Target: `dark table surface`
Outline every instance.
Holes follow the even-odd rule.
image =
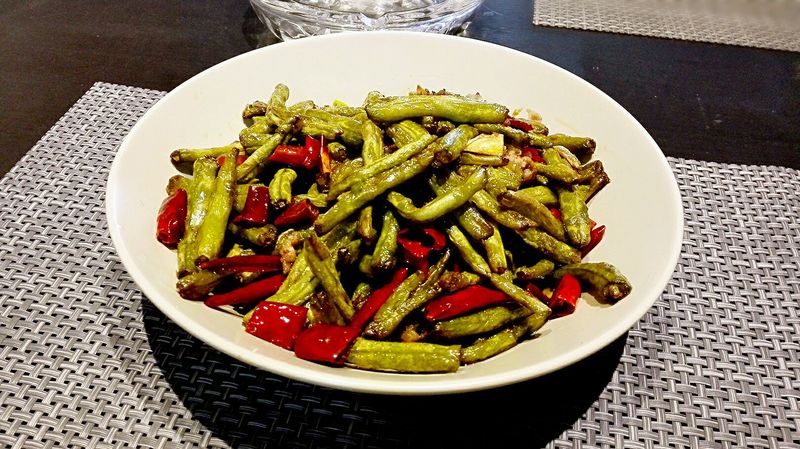
[[[489,0],[481,8],[466,33],[469,37],[494,42],[529,53],[560,66],[591,82],[627,108],[654,137],[666,155],[724,162],[780,165],[800,168],[800,53],[533,26],[531,0]],[[0,105],[0,171],[3,175],[96,80],[168,91],[200,71],[233,56],[275,42],[254,15],[246,0],[200,0],[173,2],[145,0],[127,2],[38,0],[4,2],[0,18]]]

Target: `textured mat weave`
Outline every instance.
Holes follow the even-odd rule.
[[[800,52],[800,1],[796,0],[535,0],[533,24],[540,25],[688,40],[747,46]]]
[[[0,183],[0,435],[0,447],[21,448],[80,447],[89,448],[154,447],[427,448],[456,447],[655,448],[704,447],[800,448],[800,280],[800,173],[792,169],[671,160],[684,200],[687,227],[680,264],[670,284],[648,315],[630,333],[591,358],[552,375],[506,388],[449,397],[402,398],[352,394],[291,381],[248,367],[202,344],[167,320],[140,294],[115,255],[105,225],[103,191],[110,163],[123,136],[148,107],[163,95],[158,91],[96,83]]]

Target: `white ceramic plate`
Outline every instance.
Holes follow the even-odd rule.
[[[683,225],[682,207],[675,179],[660,149],[639,123],[615,101],[577,76],[532,56],[503,47],[470,39],[430,34],[395,32],[370,32],[312,37],[262,48],[225,61],[188,80],[153,106],[131,131],[121,146],[111,168],[107,191],[107,213],[111,236],[123,263],[146,296],[173,321],[209,345],[244,362],[290,378],[341,389],[388,394],[431,394],[461,392],[500,386],[540,376],[573,363],[601,349],[627,331],[647,312],[667,284],[679,255]],[[587,260],[610,261],[627,275],[634,287],[631,295],[613,306],[599,304],[586,294],[573,315],[547,323],[536,338],[487,361],[460,368],[457,373],[426,375],[391,374],[329,367],[297,359],[293,354],[245,333],[238,318],[208,309],[202,303],[183,300],[175,292],[175,255],[154,240],[154,223],[168,177],[176,173],[168,158],[174,148],[222,145],[235,139],[243,125],[240,116],[243,106],[256,99],[267,99],[276,83],[286,83],[291,89],[290,103],[308,98],[325,105],[336,99],[358,105],[369,91],[378,90],[388,95],[402,95],[419,85],[462,93],[480,92],[485,99],[515,108],[530,108],[540,113],[552,131],[592,136],[599,143],[595,156],[603,161],[612,181],[591,203],[591,217],[608,227],[604,239]]]

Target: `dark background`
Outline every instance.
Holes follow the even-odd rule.
[[[532,26],[532,2],[528,0],[488,0],[465,33],[470,37],[506,45],[550,61],[588,80],[622,104],[646,127],[667,155],[717,161],[800,167],[800,55],[795,53],[672,40]],[[35,1],[5,1],[0,16],[0,105],[0,172],[5,173],[94,82],[103,81],[168,91],[193,75],[225,59],[275,41],[258,22],[246,0],[212,0],[174,1],[145,0],[121,2],[95,1],[68,2],[43,0]]]

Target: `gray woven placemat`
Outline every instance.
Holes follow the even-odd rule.
[[[534,0],[534,25],[540,25],[698,41],[800,52],[800,1],[796,0]]]
[[[242,364],[204,345],[170,322],[142,296],[118,260],[106,231],[103,193],[108,170],[118,144],[132,125],[164,93],[136,88],[100,83],[93,86],[0,183],[0,446],[13,448],[224,447],[360,448],[493,447],[623,448],[710,447],[799,448],[800,398],[800,252],[800,173],[787,168],[743,166],[672,159],[686,209],[686,232],[680,264],[670,284],[648,315],[624,337],[585,361],[548,376],[501,389],[448,397],[403,398],[353,394],[287,380]]]

